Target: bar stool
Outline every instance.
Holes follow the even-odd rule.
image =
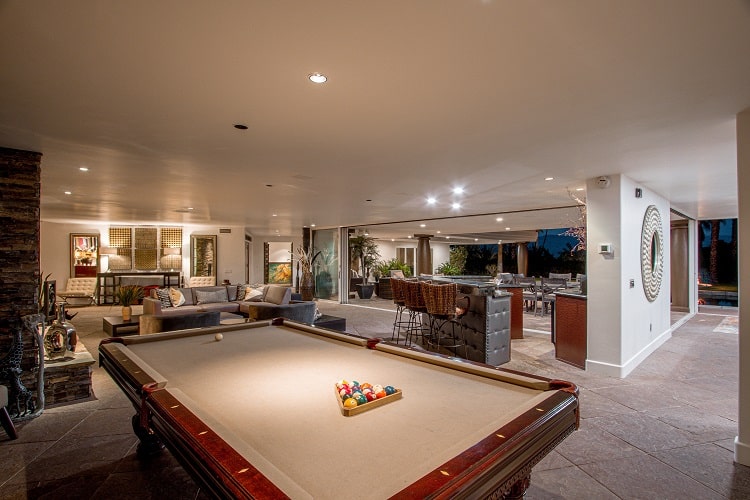
[[[0,423],[11,440],[17,439],[17,434],[13,423],[7,410],[8,398],[8,391],[6,385],[0,385]]]
[[[459,347],[464,347],[464,358],[468,358],[468,351],[466,342],[456,334],[455,328],[461,318],[469,308],[457,308],[457,284],[453,283],[447,284],[422,283],[422,289],[430,321],[430,333],[427,337],[427,341],[430,348],[434,346],[438,352],[441,347],[451,350],[457,356]],[[451,324],[450,333],[443,331],[447,323]]]
[[[409,345],[413,344],[414,337],[421,338],[423,342],[425,337],[421,315],[427,312],[427,308],[421,290],[421,283],[416,280],[404,280],[403,283],[405,287],[405,307],[409,314],[409,318],[406,333],[406,338],[405,343]]]
[[[397,342],[398,344],[402,330],[408,330],[409,321],[403,319],[403,313],[406,309],[405,304],[405,289],[404,280],[392,277],[390,281],[393,297],[393,301],[396,306],[396,313],[393,325],[392,337],[388,339]]]

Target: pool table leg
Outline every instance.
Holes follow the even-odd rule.
[[[524,497],[526,491],[530,484],[530,474],[520,479],[515,483],[504,497],[503,496],[504,500],[522,500]]]
[[[164,449],[164,445],[158,437],[149,428],[144,428],[141,424],[141,418],[140,414],[137,414],[132,417],[132,424],[134,432],[139,439],[139,444],[137,448],[137,455],[142,458],[151,457],[159,453]]]

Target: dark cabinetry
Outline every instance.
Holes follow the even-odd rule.
[[[555,303],[554,310],[552,339],[555,344],[555,358],[577,367],[584,369],[587,356],[587,299],[585,295],[557,293]]]

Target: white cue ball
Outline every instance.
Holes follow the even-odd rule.
[[[217,341],[221,341],[223,338],[223,334],[219,333],[215,334],[215,340]]]

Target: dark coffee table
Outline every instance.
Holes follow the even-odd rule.
[[[323,315],[315,320],[313,324],[316,326],[344,332],[346,329],[346,318],[329,315]]]
[[[107,316],[103,317],[103,330],[111,336],[116,336],[119,329],[136,329],[128,334],[139,334],[139,321],[140,315],[131,315],[131,319],[125,322],[121,316]]]

